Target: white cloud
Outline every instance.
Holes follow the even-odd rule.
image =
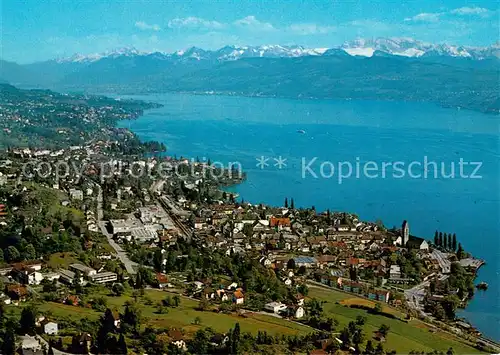
[[[443,13],[421,13],[412,17],[406,18],[405,17],[404,21],[411,22],[438,22],[440,17]]]
[[[240,19],[233,22],[233,24],[237,26],[242,27],[253,30],[266,31],[276,30],[275,29],[275,28],[272,24],[267,22],[263,22],[259,20],[254,16],[247,16],[244,18]]]
[[[168,22],[168,27],[173,29],[188,28],[195,29],[199,28],[212,29],[221,29],[227,26],[226,25],[217,21],[206,20],[201,18],[195,17],[188,17],[184,18],[174,18]]]
[[[486,9],[487,8],[475,7],[462,7],[460,8],[454,9],[450,11],[451,14],[462,15],[486,15],[490,13],[490,10]]]
[[[139,28],[140,30],[151,31],[160,31],[161,29],[159,25],[155,24],[149,24],[143,21],[138,21],[135,23],[135,27]]]
[[[462,7],[443,12],[431,13],[421,13],[412,17],[405,18],[404,21],[409,22],[438,22],[444,17],[450,18],[455,16],[474,16],[487,17],[493,12],[488,9],[480,7]]]
[[[325,26],[319,25],[312,23],[301,23],[299,24],[293,24],[288,27],[289,30],[295,34],[302,35],[327,34],[330,33],[335,32],[336,28],[333,26]]]

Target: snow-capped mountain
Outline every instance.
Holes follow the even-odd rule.
[[[214,51],[205,50],[197,47],[193,47],[171,53],[161,52],[157,51],[153,52],[141,52],[134,48],[124,48],[103,53],[99,53],[87,55],[77,54],[70,57],[56,60],[61,63],[68,62],[90,63],[105,58],[115,58],[123,56],[131,57],[136,56],[155,56],[159,58],[169,58],[189,60],[217,60],[221,61],[230,60],[236,60],[241,58],[260,57],[295,57],[315,55],[322,55],[329,48],[308,48],[299,46],[263,45],[265,46],[226,46]]]
[[[115,58],[123,56],[129,56],[146,55],[151,53],[146,52],[142,52],[132,47],[125,47],[119,48],[114,50],[101,53],[96,53],[87,55],[77,54],[67,58],[57,59],[56,61],[60,63],[69,62],[77,62],[81,63],[88,62],[88,63],[97,61],[103,58]]]
[[[420,57],[432,48],[432,44],[426,43],[408,38],[378,38],[376,39],[356,39],[356,40],[344,43],[341,48],[351,55],[355,55],[371,57],[375,51],[378,51],[395,55],[411,57]]]
[[[359,39],[345,43],[340,47],[351,55],[371,57],[375,51],[379,51],[393,55],[409,57],[436,56],[460,57],[464,58],[483,59],[491,57],[500,57],[499,47],[498,43],[489,47],[472,47],[443,44],[433,44],[420,41],[409,38],[379,38],[375,39]]]
[[[217,50],[206,50],[196,47],[180,50],[173,53],[159,52],[146,52],[127,47],[103,53],[86,55],[76,54],[72,57],[56,60],[61,63],[68,62],[88,63],[95,62],[104,58],[132,57],[137,56],[153,56],[158,59],[193,60],[207,60],[220,61],[237,60],[242,58],[265,57],[274,58],[331,55],[343,55],[344,52],[352,56],[372,57],[376,51],[391,55],[409,57],[426,57],[439,56],[481,59],[496,57],[500,59],[500,43],[487,47],[470,47],[445,44],[432,44],[408,38],[377,38],[375,39],[358,39],[344,43],[340,46],[329,48],[309,48],[302,46],[267,45],[257,46],[226,46]]]

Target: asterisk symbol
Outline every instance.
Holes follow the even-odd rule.
[[[256,158],[256,159],[258,163],[256,165],[258,168],[263,169],[268,166],[269,166],[268,162],[269,158],[262,156],[260,158]]]
[[[272,158],[274,159],[276,163],[273,165],[279,168],[277,169],[281,169],[287,166],[286,161],[287,159],[280,156],[277,158]]]

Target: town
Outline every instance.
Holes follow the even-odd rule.
[[[247,175],[233,167],[215,167],[209,160],[167,156],[159,143],[141,145],[127,130],[110,137],[95,132],[90,140],[35,148],[31,145],[5,148],[0,154],[1,317],[2,352],[65,354],[107,353],[174,354],[269,352],[322,354],[342,352],[373,354],[410,352],[439,353],[498,351],[498,345],[482,336],[472,325],[455,315],[458,308],[464,307],[475,292],[474,279],[483,262],[466,253],[455,233],[437,231],[433,236],[418,237],[411,234],[410,224],[422,221],[402,221],[400,226],[389,228],[380,221],[366,222],[353,213],[302,207],[291,197],[284,197],[282,206],[254,205],[223,188],[243,181]],[[13,101],[1,113],[2,122],[32,122],[41,114],[18,110],[25,100]],[[94,103],[87,102],[90,108],[75,119],[87,117]],[[107,125],[91,132],[112,131]],[[19,128],[7,127],[3,134],[9,134]]]

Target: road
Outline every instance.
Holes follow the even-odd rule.
[[[438,262],[442,270],[442,273],[446,274],[450,273],[451,263],[448,258],[448,254],[442,252],[434,248],[431,254],[432,258],[436,259]]]
[[[47,341],[41,336],[40,335],[36,335],[37,340],[41,343],[43,347],[44,343],[47,350],[49,349],[49,345]],[[64,352],[54,348],[52,348],[54,355],[74,355],[74,354],[66,352]]]
[[[107,231],[106,227],[106,223],[103,219],[103,199],[102,190],[100,186],[98,185],[97,210],[98,224],[100,228],[102,233],[107,237],[109,243],[115,251],[118,257],[125,266],[126,270],[130,275],[134,275],[137,273],[136,268],[138,264],[129,259],[126,252],[119,244],[115,242],[112,235]]]

